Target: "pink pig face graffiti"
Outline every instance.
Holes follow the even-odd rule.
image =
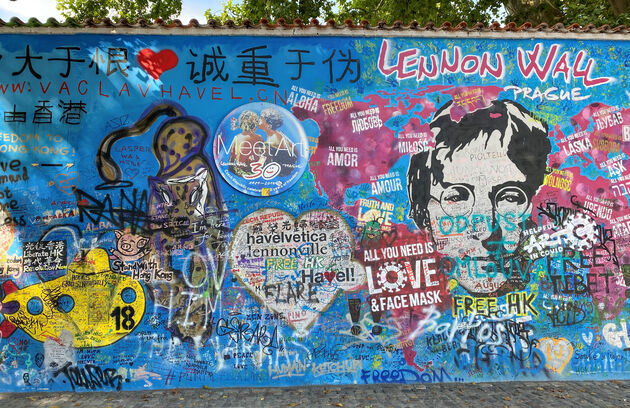
[[[112,254],[121,260],[129,262],[138,260],[148,253],[149,249],[149,239],[140,235],[133,234],[128,230],[122,231],[118,229],[115,233],[117,241],[116,249],[112,250]]]
[[[531,200],[543,181],[550,144],[547,138],[547,125],[532,117],[521,105],[507,101],[495,101],[489,106],[467,114],[457,122],[450,115],[451,101],[440,109],[430,124],[436,139],[434,150],[415,154],[411,160],[408,175],[408,190],[411,203],[411,216],[419,227],[429,229],[439,251],[444,257],[440,268],[470,293],[479,296],[498,296],[521,287],[527,279],[529,263],[519,255],[519,248],[523,243],[523,232],[529,222],[532,207]]]

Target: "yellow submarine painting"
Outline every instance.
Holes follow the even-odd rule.
[[[1,337],[6,338],[19,328],[38,341],[43,342],[48,338],[57,341],[64,330],[70,331],[74,337],[74,347],[79,348],[101,347],[109,345],[119,340],[128,334],[140,323],[145,311],[145,295],[141,284],[129,276],[110,271],[108,254],[104,249],[96,248],[89,251],[84,257],[76,259],[68,266],[66,275],[52,280],[32,285],[19,289],[13,281],[6,281],[2,286],[4,296],[0,305],[4,319],[0,324]]]

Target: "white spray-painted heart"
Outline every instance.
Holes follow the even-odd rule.
[[[541,350],[545,356],[547,360],[545,364],[546,367],[558,373],[562,372],[564,368],[570,360],[573,354],[573,346],[566,338],[555,338],[545,337],[540,339],[537,348]]]
[[[594,336],[593,332],[589,330],[588,332],[588,336],[586,332],[582,332],[581,336],[586,345],[590,346],[593,340]]]
[[[330,305],[338,294],[344,291],[354,290],[365,283],[365,272],[363,266],[353,259],[354,242],[351,230],[340,214],[331,210],[314,210],[303,213],[296,219],[290,214],[279,209],[265,208],[248,215],[236,226],[230,248],[230,262],[232,271],[246,289],[260,302],[276,313],[281,313],[283,317],[299,334],[303,334]]]

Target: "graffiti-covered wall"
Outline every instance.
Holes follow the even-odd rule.
[[[630,113],[627,93],[630,46],[623,38],[598,34],[567,37],[445,34],[441,37],[357,35],[270,35],[261,30],[242,35],[148,34],[144,32],[61,31],[51,34],[6,29],[0,36],[0,308],[0,388],[4,391],[65,390],[139,390],[147,388],[449,382],[630,378],[630,310],[626,302],[630,280]]]

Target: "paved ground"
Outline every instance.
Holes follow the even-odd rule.
[[[0,393],[0,406],[7,408],[36,407],[59,408],[82,407],[115,408],[238,407],[252,408],[257,407],[448,407],[473,407],[477,408],[500,407],[554,408],[559,407],[630,407],[630,381],[612,381],[599,382],[541,382],[409,385],[324,386],[295,388],[189,389],[144,392],[134,391],[111,393]]]

